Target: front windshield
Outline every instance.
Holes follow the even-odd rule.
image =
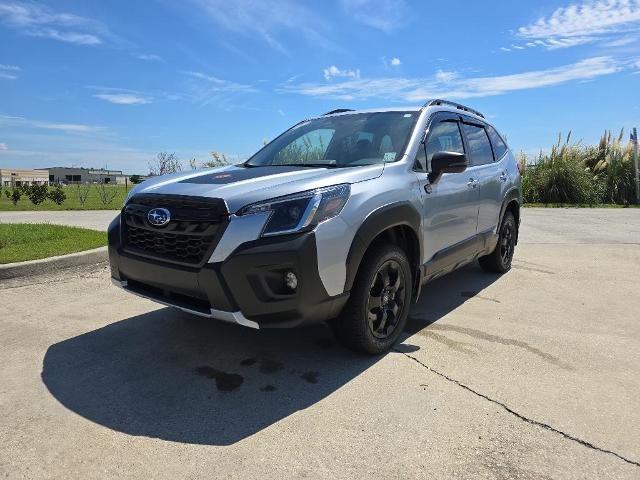
[[[267,145],[248,160],[244,165],[251,166],[266,166],[285,165],[337,167],[350,167],[385,163],[399,160],[405,148],[420,112],[395,112],[386,112],[351,114],[323,117],[303,122],[283,134]]]

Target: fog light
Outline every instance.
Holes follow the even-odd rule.
[[[289,271],[284,274],[284,283],[289,290],[293,290],[297,289],[298,281],[297,277],[294,272],[290,271]]]

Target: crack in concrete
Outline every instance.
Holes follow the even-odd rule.
[[[557,429],[547,424],[524,416],[503,403],[477,391],[455,379],[452,378],[432,368],[413,356],[394,348],[395,351],[414,361],[431,372],[450,382],[455,384],[479,397],[480,397],[501,407],[509,413],[530,424],[540,427],[558,434],[583,446],[600,452],[612,455],[620,459],[629,464],[640,467],[640,462],[629,459],[613,451],[599,447],[585,440],[581,439]]]

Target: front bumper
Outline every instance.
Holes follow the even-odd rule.
[[[348,297],[348,293],[336,296],[328,295],[318,273],[316,241],[314,232],[278,237],[262,238],[244,243],[223,261],[214,263],[206,263],[202,266],[180,265],[142,257],[125,251],[122,247],[120,220],[120,215],[109,226],[109,255],[112,279],[115,284],[134,294],[199,315],[218,319],[256,328],[290,327],[327,320],[338,315]],[[298,278],[298,285],[295,291],[288,290],[283,283],[284,273],[292,270]]]

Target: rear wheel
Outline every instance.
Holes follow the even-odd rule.
[[[505,214],[500,227],[498,238],[498,242],[493,252],[488,255],[479,258],[479,262],[481,266],[485,271],[499,273],[504,273],[510,270],[514,252],[517,235],[517,228],[514,216],[509,210]]]
[[[372,247],[363,260],[353,285],[348,303],[339,317],[332,321],[332,327],[339,341],[352,349],[371,354],[377,354],[389,350],[397,340],[405,326],[411,300],[412,278],[408,260],[403,250],[396,246],[380,244]]]

